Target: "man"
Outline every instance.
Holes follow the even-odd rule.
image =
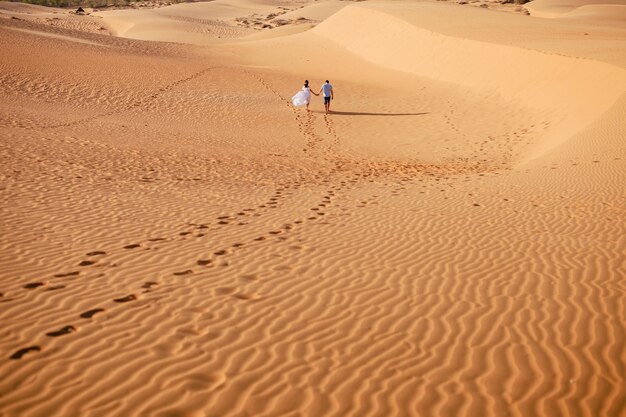
[[[332,85],[329,82],[329,80],[326,80],[325,82],[320,89],[320,91],[316,94],[318,95],[323,92],[325,111],[327,115],[330,111],[330,103],[331,101],[334,97]]]

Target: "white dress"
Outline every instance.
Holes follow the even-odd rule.
[[[308,87],[303,87],[297,94],[292,97],[292,104],[296,107],[300,107],[305,106],[305,105],[310,103],[311,94],[310,92],[310,88]]]

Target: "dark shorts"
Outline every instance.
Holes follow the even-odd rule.
[[[324,104],[329,104],[331,100],[331,97],[324,97]]]

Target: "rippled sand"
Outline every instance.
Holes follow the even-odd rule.
[[[63,10],[0,2],[0,416],[421,416],[626,416],[625,361],[626,219],[626,120],[626,5],[534,0],[525,14],[441,2],[346,2],[258,3],[246,0],[220,0],[143,10],[110,10],[77,17]],[[328,78],[335,88],[331,114],[324,115],[322,99],[314,96],[310,113],[289,103],[306,78],[316,90]]]

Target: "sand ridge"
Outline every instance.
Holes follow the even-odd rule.
[[[400,2],[295,4],[217,1],[136,11],[108,11],[93,17],[124,38],[33,19],[0,19],[0,194],[0,319],[2,326],[0,369],[0,408],[6,416],[124,415],[129,416],[279,416],[489,416],[624,416],[625,275],[624,120],[626,81],[622,60],[623,31],[609,24],[598,29],[595,20],[547,19],[445,4]],[[316,90],[327,77],[333,82],[336,98],[329,116],[316,96],[309,112],[291,107],[290,99],[306,77]],[[271,30],[239,26],[237,18],[275,19],[280,11],[290,23]],[[358,36],[344,29],[360,25],[372,29]],[[114,20],[136,26],[116,32]],[[583,30],[595,38],[582,46]]]

